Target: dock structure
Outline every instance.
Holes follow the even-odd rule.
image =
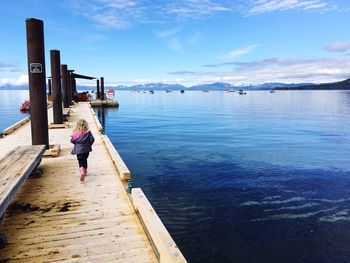
[[[61,144],[61,151],[58,157],[44,157],[40,165],[43,172],[40,178],[27,179],[8,208],[4,219],[0,227],[0,232],[7,234],[8,243],[5,248],[0,249],[0,262],[159,262],[186,262],[178,248],[168,233],[156,233],[152,241],[152,224],[159,222],[151,218],[156,212],[150,207],[140,207],[140,201],[133,205],[132,200],[126,191],[108,147],[105,141],[105,137],[100,132],[89,103],[81,102],[72,107],[69,119],[69,128],[63,129],[49,129],[50,144]],[[72,147],[70,137],[73,128],[78,119],[86,119],[95,138],[93,149],[88,160],[88,174],[84,183],[80,183],[79,179],[80,175],[76,156],[70,154]],[[0,140],[0,160],[12,149],[19,145],[31,145],[30,122],[28,122]],[[143,218],[139,215],[143,209],[149,214],[153,214],[150,218]],[[156,232],[163,231],[163,224],[155,226]],[[137,197],[147,201],[137,189]],[[47,115],[52,116],[52,107]],[[160,249],[158,245],[163,242]],[[51,116],[48,121],[53,121]]]

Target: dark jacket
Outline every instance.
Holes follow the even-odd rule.
[[[74,146],[71,152],[73,154],[79,154],[88,153],[92,151],[92,147],[91,146],[94,142],[95,140],[91,132],[89,131],[86,133],[81,135],[77,138],[74,139],[72,135],[71,141],[74,145]]]

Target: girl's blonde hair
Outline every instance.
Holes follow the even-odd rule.
[[[76,132],[87,131],[89,129],[87,121],[83,119],[80,119],[77,123],[74,131]]]

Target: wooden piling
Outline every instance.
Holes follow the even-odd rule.
[[[99,99],[100,97],[100,92],[99,79],[97,79],[96,82],[96,99]]]
[[[103,100],[105,99],[104,88],[104,77],[102,77],[100,78],[101,86],[101,90],[100,99]]]
[[[31,126],[32,144],[36,145],[45,144],[48,150],[49,146],[48,121],[47,112],[46,84],[45,65],[44,34],[43,21],[36,19],[30,18],[26,20],[27,46],[28,64],[29,86],[29,96],[31,104]]]
[[[48,95],[52,96],[50,95],[52,95],[52,91],[51,78],[49,78],[48,81]]]
[[[69,91],[69,99],[70,105],[74,97],[74,91],[73,93],[74,86],[73,81],[74,83],[73,78],[73,74],[74,70],[68,70],[69,74],[68,73]]]
[[[62,66],[61,64],[62,83],[63,100],[63,104],[64,108],[68,108],[69,106],[69,102],[68,79],[68,74],[67,65],[63,64]]]
[[[63,124],[63,113],[62,104],[61,85],[61,81],[60,60],[60,51],[56,50],[51,50],[50,52],[51,68],[52,86],[53,90],[52,95],[53,93],[53,116],[54,124]]]

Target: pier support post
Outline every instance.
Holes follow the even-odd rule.
[[[100,92],[99,79],[97,79],[96,82],[96,99],[99,99],[100,97]]]
[[[44,144],[48,150],[49,148],[48,119],[47,112],[46,82],[45,65],[44,36],[43,21],[29,17],[26,21],[27,54],[28,58],[29,91],[31,113],[31,130],[32,144],[35,145]]]
[[[72,102],[73,98],[74,98],[73,94],[74,94],[73,73],[74,70],[68,70],[69,74],[68,73],[69,91],[69,103],[71,106]]]
[[[63,106],[66,108],[70,107],[69,106],[69,98],[68,75],[67,65],[63,64],[62,66],[61,64],[62,79],[63,101]]]
[[[79,93],[77,91],[76,83],[76,79],[77,78],[73,77],[73,82],[74,90],[74,94],[75,94]]]
[[[104,92],[104,77],[102,77],[100,78],[101,86],[101,90],[100,99],[103,100],[105,99]]]
[[[48,82],[48,95],[50,95],[51,97],[52,93],[52,88],[51,84],[51,80],[49,77]]]
[[[50,50],[51,70],[52,84],[53,106],[53,116],[54,124],[63,124],[63,115],[62,104],[61,85],[61,81],[60,60],[60,51],[56,50]]]

